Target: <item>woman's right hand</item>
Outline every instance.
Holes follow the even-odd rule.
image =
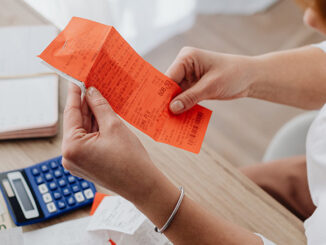
[[[254,63],[254,59],[250,57],[234,55],[224,54],[188,47],[184,47],[180,52],[166,73],[166,75],[179,84],[183,91],[172,100],[170,104],[170,110],[175,114],[179,114],[190,109],[199,102],[206,99],[213,99],[226,100],[244,97],[248,96],[250,86],[253,82],[254,73],[254,69],[252,69]]]
[[[66,108],[64,114],[64,125],[63,140],[62,144],[63,166],[74,175],[82,177],[95,182],[119,194],[137,205],[146,202],[155,191],[160,191],[168,192],[165,187],[170,184],[166,177],[155,167],[145,149],[139,140],[119,118],[112,109],[107,101],[96,88],[89,88],[86,93],[85,100],[81,103],[81,91],[76,85],[71,84],[69,88]],[[171,190],[178,195],[178,190],[172,187]]]

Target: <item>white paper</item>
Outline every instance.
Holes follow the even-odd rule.
[[[0,55],[0,76],[10,76],[31,74],[38,73],[51,72],[48,68],[41,65],[37,57],[40,53],[57,35],[57,31],[55,27],[47,25],[41,26],[26,26],[4,27],[0,27]]]
[[[0,28],[0,119],[0,134],[3,133],[21,130],[54,127],[58,120],[58,76],[55,74],[51,75],[31,77],[6,79],[5,77],[9,77],[39,74],[53,72],[41,64],[36,56],[40,53],[57,34],[56,28],[52,26],[22,26],[20,27],[10,27]]]
[[[88,232],[86,229],[90,220],[90,216],[83,218],[61,223],[45,228],[29,232],[24,233],[24,245],[86,245],[109,245],[109,235],[107,231],[102,231]]]
[[[13,228],[0,231],[0,244],[3,245],[20,245],[24,244],[23,237],[22,228],[20,227],[15,227],[17,228]]]
[[[139,227],[133,235],[125,234],[119,234],[111,233],[110,231],[110,236],[112,240],[116,242],[119,245],[131,245],[129,244],[136,245],[150,244],[161,245],[166,245],[173,244],[162,234],[158,233],[154,231],[154,225],[147,219],[146,219],[143,224]]]
[[[130,234],[134,234],[135,232],[145,220],[146,218],[133,204],[119,196],[109,196],[104,198],[96,210],[92,217],[89,225],[87,229],[88,231],[103,230],[108,230],[120,232]]]
[[[21,79],[11,79],[6,81],[0,80],[0,133],[18,130],[46,127],[52,126],[57,123],[58,119],[58,77],[54,74],[49,76],[45,76]]]

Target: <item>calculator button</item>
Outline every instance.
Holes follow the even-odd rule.
[[[62,175],[62,174],[61,170],[56,170],[54,171],[54,175],[56,178],[60,178]]]
[[[91,199],[95,196],[94,195],[93,191],[89,188],[89,189],[84,190],[84,194],[87,199]]]
[[[77,179],[73,176],[69,176],[68,179],[68,181],[70,184],[75,182],[76,180]]]
[[[82,188],[85,189],[89,187],[89,186],[88,182],[84,181],[82,181],[81,184]]]
[[[52,201],[52,197],[51,197],[50,193],[47,193],[43,195],[43,201],[46,203],[48,203]]]
[[[74,197],[72,196],[71,196],[67,199],[67,203],[71,206],[75,204],[76,202]]]
[[[38,169],[37,168],[33,168],[32,170],[32,174],[35,176],[39,175],[40,173]]]
[[[81,190],[80,189],[78,185],[74,185],[72,186],[71,187],[73,192],[77,192]]]
[[[47,181],[51,181],[53,178],[53,177],[50,173],[46,173],[48,174],[44,174],[46,175],[44,176]]]
[[[50,167],[53,169],[56,169],[58,166],[57,162],[53,161],[50,163]]]
[[[63,190],[62,188],[63,195],[67,196],[71,194],[70,190],[68,188],[64,188]]]
[[[59,209],[64,209],[66,206],[65,202],[62,200],[61,200],[57,202],[57,205]]]
[[[58,183],[60,187],[64,187],[66,185],[66,181],[64,179],[60,179],[58,182]]]
[[[56,183],[55,182],[52,182],[50,183],[49,184],[50,191],[51,189],[52,191],[56,189],[57,187]]]
[[[65,175],[69,175],[70,174],[68,170],[64,169],[64,171]]]
[[[85,199],[82,193],[83,192],[78,192],[74,194],[75,198],[77,201],[78,202],[83,202]]]
[[[46,184],[42,184],[38,186],[38,188],[41,194],[47,193],[48,192],[48,188],[47,188]]]
[[[38,185],[43,183],[44,182],[42,177],[40,176],[39,175],[36,179],[35,178],[36,182]]]
[[[61,193],[59,191],[55,191],[54,193],[53,191],[53,195],[54,199],[58,200],[59,199],[61,198]]]
[[[49,169],[48,166],[44,164],[44,165],[41,166],[41,168],[42,172],[46,172],[50,170]]]
[[[55,212],[57,210],[55,205],[52,201],[51,203],[48,203],[47,206],[48,211],[51,213]]]

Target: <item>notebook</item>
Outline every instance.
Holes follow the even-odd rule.
[[[52,136],[57,133],[58,117],[58,76],[42,65],[36,57],[58,33],[55,27],[45,25],[43,26],[32,26],[6,27],[0,28],[0,113],[0,139],[5,139],[35,137],[43,137]]]

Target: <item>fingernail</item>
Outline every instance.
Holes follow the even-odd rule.
[[[180,111],[184,109],[184,104],[179,100],[174,101],[172,104],[171,102],[170,108],[174,113],[175,111],[175,113]]]
[[[90,97],[94,95],[98,92],[96,88],[94,87],[90,87],[89,89],[88,87],[87,93]]]

